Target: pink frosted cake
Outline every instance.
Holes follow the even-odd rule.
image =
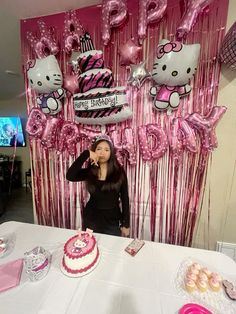
[[[64,274],[71,277],[77,277],[85,275],[91,271],[97,266],[99,259],[99,251],[97,245],[96,239],[95,238],[90,230],[86,230],[86,232],[80,232],[76,235],[71,238],[65,243],[64,248],[64,253],[62,261],[61,269]]]

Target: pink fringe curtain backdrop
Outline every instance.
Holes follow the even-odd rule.
[[[178,110],[169,115],[156,111],[152,105],[152,99],[149,95],[151,81],[146,81],[140,90],[128,87],[129,103],[133,111],[133,119],[113,126],[105,127],[108,133],[113,129],[120,130],[128,127],[133,129],[135,144],[137,148],[137,165],[130,165],[125,157],[124,164],[128,176],[131,211],[131,235],[151,240],[182,245],[191,245],[194,228],[200,213],[206,175],[210,153],[202,150],[198,142],[198,150],[196,154],[184,151],[181,158],[176,160],[170,151],[157,161],[144,162],[140,156],[137,134],[137,127],[151,123],[160,125],[169,135],[172,121],[175,117],[184,117],[188,114],[195,112],[207,115],[217,103],[218,85],[220,68],[217,58],[219,49],[224,37],[228,4],[228,0],[215,0],[210,6],[208,12],[201,13],[192,31],[187,37],[186,43],[201,43],[201,54],[197,72],[192,84],[193,89],[190,96],[182,99]],[[43,149],[39,140],[30,139],[30,146],[33,180],[33,193],[36,223],[74,229],[81,225],[81,213],[88,197],[83,184],[79,183],[69,183],[66,179],[66,171],[74,159],[66,151],[60,154],[53,149],[49,150]],[[90,7],[77,10],[77,15],[84,29],[90,32],[96,48],[104,50],[105,65],[111,68],[115,79],[115,85],[127,85],[129,70],[119,65],[118,47],[132,37],[137,43],[138,25],[138,0],[129,0],[128,5],[129,18],[120,28],[112,29],[111,41],[106,47],[102,45],[101,36],[101,6]],[[151,72],[158,42],[163,38],[174,40],[177,26],[184,11],[184,0],[169,0],[166,14],[159,24],[148,26],[146,40],[144,40],[142,54],[138,62],[145,60],[147,69]],[[63,49],[63,37],[65,13],[38,18],[21,20],[22,63],[26,64],[28,60],[35,57],[26,39],[27,31],[38,33],[37,21],[40,19],[53,29],[60,46],[60,51],[57,57],[64,75],[69,72],[68,57]],[[74,121],[74,114],[72,97],[66,97],[63,109],[58,115],[61,119]],[[25,83],[28,112],[36,105],[35,93],[30,89],[25,75]],[[91,143],[84,139],[77,143],[77,155]],[[100,126],[91,128],[100,132]]]

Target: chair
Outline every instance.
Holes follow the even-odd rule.
[[[31,192],[32,189],[31,180],[31,169],[29,169],[29,170],[25,172],[25,182],[26,191],[27,193],[28,184]]]

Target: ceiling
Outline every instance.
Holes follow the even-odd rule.
[[[22,96],[24,89],[23,77],[21,71],[21,62],[20,39],[20,20],[26,18],[43,16],[66,11],[92,5],[100,4],[103,0],[42,0],[38,1],[26,0],[1,0],[0,21],[1,21],[0,34],[0,101],[11,99],[19,98]]]

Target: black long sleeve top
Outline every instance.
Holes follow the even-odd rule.
[[[121,226],[128,228],[130,223],[130,212],[129,205],[128,188],[127,177],[125,173],[124,179],[122,183],[119,191],[113,190],[107,191],[103,191],[101,188],[105,181],[97,179],[95,183],[95,191],[92,193],[90,193],[90,198],[87,204],[85,209],[92,209],[95,216],[99,211],[102,211],[106,221],[110,221],[112,219],[116,219],[120,222]],[[84,150],[81,154],[75,161],[68,170],[66,176],[67,180],[74,182],[83,181],[87,181],[91,165],[86,168],[81,168],[90,155],[89,150]],[[120,210],[119,204],[121,200],[122,210]],[[98,222],[99,224],[99,217]]]

